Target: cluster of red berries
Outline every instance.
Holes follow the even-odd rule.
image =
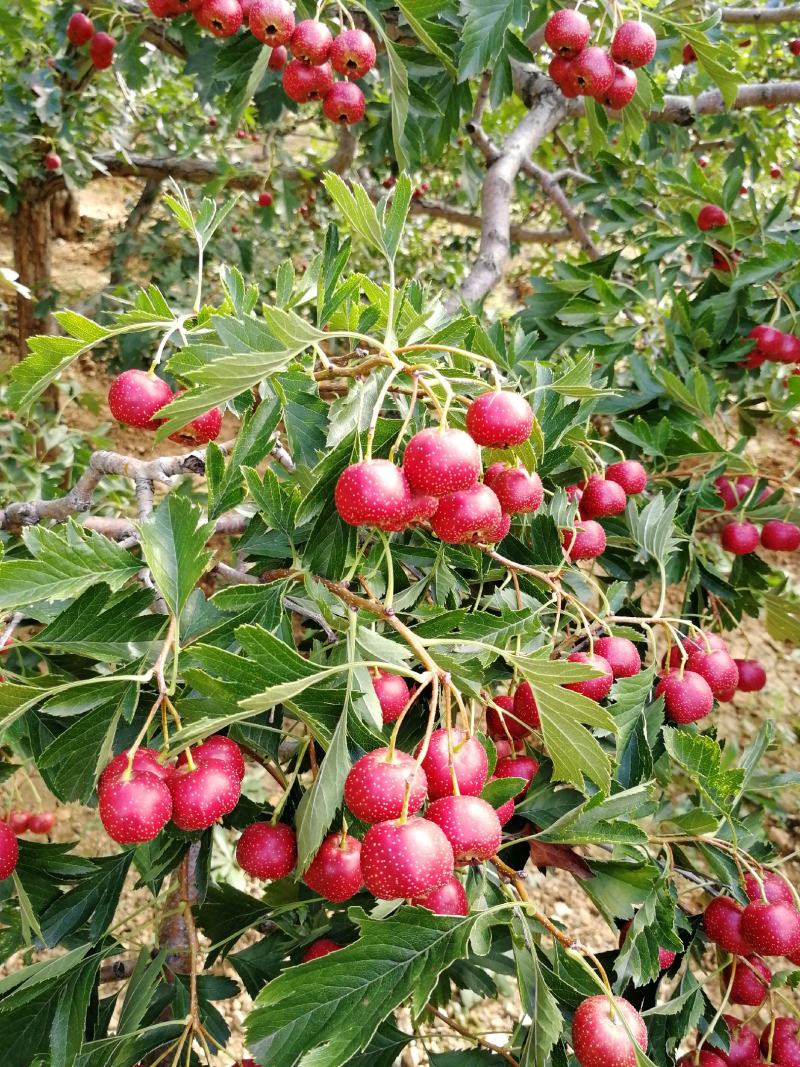
[[[609,51],[597,46],[587,47],[591,32],[590,23],[586,16],[574,9],[566,8],[553,13],[545,27],[545,40],[555,55],[549,66],[550,76],[566,97],[590,96],[612,109],[619,110],[628,105],[636,93],[638,82],[634,70],[649,63],[655,54],[657,39],[653,29],[642,21],[623,21],[615,32]]]
[[[747,336],[756,343],[743,365],[749,369],[760,367],[765,361],[788,364],[800,364],[800,339],[792,335],[767,325],[762,324],[754,327]]]
[[[751,872],[745,874],[745,890],[750,903],[744,906],[730,896],[716,896],[706,908],[703,919],[704,930],[709,939],[735,957],[723,973],[723,980],[730,985],[730,1002],[758,1007],[764,1002],[773,974],[760,957],[783,957],[800,967],[800,912],[791,885],[774,872],[764,871],[758,876]]]
[[[402,469],[387,460],[364,460],[347,468],[337,481],[334,500],[340,517],[350,525],[368,525],[387,531],[400,531],[414,523],[429,520],[434,534],[447,543],[497,542],[508,534],[512,514],[535,512],[543,501],[543,488],[538,474],[504,463],[492,464],[483,479],[480,447],[509,448],[527,441],[533,425],[533,413],[526,399],[518,394],[498,390],[482,394],[471,403],[466,416],[466,431],[443,426],[421,430],[410,439],[404,452]]]
[[[67,24],[66,35],[70,43],[79,48],[88,44],[90,58],[93,66],[97,69],[108,69],[112,64],[116,41],[111,35],[103,31],[95,31],[92,19],[83,12],[78,11],[72,14]]]
[[[172,18],[191,11],[197,22],[217,37],[231,37],[246,25],[255,37],[272,50],[268,62],[269,70],[283,71],[282,84],[287,97],[298,104],[321,100],[324,115],[331,121],[344,125],[356,124],[363,118],[365,107],[364,93],[353,82],[368,73],[376,63],[376,48],[368,34],[356,28],[343,30],[335,38],[325,24],[316,19],[305,19],[296,24],[294,8],[287,0],[147,0],[151,12],[159,18]],[[342,76],[344,81],[334,81],[334,71]]]
[[[103,771],[98,782],[99,814],[104,827],[111,838],[121,844],[141,843],[155,838],[170,820],[179,828],[186,831],[204,830],[233,809],[238,802],[246,765],[237,743],[222,735],[213,735],[188,753],[183,753],[174,764],[162,764],[155,750],[144,748],[123,752],[113,758]]]
[[[746,1023],[728,1014],[722,1014],[728,1030],[729,1044],[727,1053],[717,1047],[702,1046],[698,1051],[688,1052],[679,1062],[679,1067],[763,1067],[765,1061],[778,1067],[800,1067],[800,1022],[786,1017],[774,1017],[765,1027],[760,1038]]]
[[[8,878],[16,868],[19,857],[19,845],[17,839],[17,835],[27,832],[35,834],[47,835],[51,832],[55,823],[55,815],[51,812],[38,812],[30,813],[26,811],[12,809],[5,821],[0,821],[0,881]]]
[[[121,373],[112,381],[108,395],[108,405],[111,413],[117,421],[126,425],[149,430],[156,430],[165,420],[155,418],[157,412],[181,393],[174,393],[166,381],[142,370],[134,369]],[[221,431],[222,419],[221,409],[214,408],[192,420],[189,424],[170,435],[170,439],[182,444],[195,445],[206,443],[216,439]]]
[[[746,520],[736,521],[726,524],[722,529],[720,538],[723,549],[735,555],[746,555],[752,553],[760,546],[770,551],[781,552],[794,552],[800,548],[800,526],[784,520],[771,519],[765,522],[760,530],[756,524]]]
[[[565,487],[569,499],[578,502],[578,513],[574,527],[564,535],[566,554],[572,563],[595,558],[603,553],[606,547],[606,536],[604,528],[595,520],[621,514],[625,509],[628,496],[637,495],[644,491],[647,483],[647,474],[642,464],[635,460],[624,460],[608,466],[602,474],[591,475],[587,480]]]

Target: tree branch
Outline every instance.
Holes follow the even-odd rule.
[[[537,181],[545,193],[552,201],[565,219],[570,234],[591,259],[595,260],[600,257],[600,251],[588,233],[583,222],[573,208],[554,176],[531,160],[526,160],[522,168]]]
[[[443,203],[422,199],[411,201],[410,214],[422,214],[454,223],[472,229],[480,229],[482,224],[480,216],[455,208]],[[535,230],[512,224],[510,228],[510,237],[513,242],[549,245],[569,240],[573,237],[568,230]]]
[[[716,9],[720,12],[722,22],[732,24],[776,24],[800,20],[800,4],[780,7],[720,7]]]

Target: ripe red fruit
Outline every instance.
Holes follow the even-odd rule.
[[[514,695],[513,711],[516,718],[529,725],[534,729],[539,729],[541,725],[538,709],[530,682],[523,681],[517,689]]]
[[[497,448],[506,448],[524,443],[529,438],[533,425],[533,413],[529,403],[523,396],[517,393],[495,390],[481,395],[472,401],[466,413],[466,427],[469,434],[477,444]]]
[[[239,865],[245,872],[260,880],[279,880],[287,876],[294,869],[297,859],[295,830],[290,826],[282,823],[272,824],[265,822],[256,822],[246,827],[240,837],[236,847],[236,858]]]
[[[32,833],[42,835],[48,834],[53,830],[55,823],[55,817],[54,812],[32,812],[28,821],[28,830]]]
[[[754,1032],[742,1022],[733,1016],[727,1014],[722,1016],[730,1034],[729,1047],[726,1059],[730,1067],[739,1067],[754,1059],[758,1059],[759,1051],[758,1038]]]
[[[282,77],[282,84],[287,96],[295,102],[304,103],[314,100],[322,100],[330,90],[333,84],[333,75],[330,65],[326,63],[319,66],[310,66],[297,59],[293,59],[285,66]]]
[[[591,26],[586,16],[575,10],[566,8],[555,12],[547,21],[544,34],[546,43],[558,56],[571,57],[576,55],[586,47],[591,33]]]
[[[431,521],[432,531],[445,543],[461,543],[499,540],[503,534],[501,523],[503,517],[499,502],[493,491],[483,484],[476,484],[469,488],[451,492],[441,497],[438,508]]]
[[[268,69],[276,71],[282,71],[286,65],[288,58],[288,52],[284,45],[273,47],[268,62]]]
[[[127,780],[124,773],[107,781],[98,792],[100,818],[106,831],[112,839],[121,844],[141,843],[155,838],[169,820],[173,809],[169,786],[159,777],[145,770],[136,770]]]
[[[709,157],[702,155],[697,158],[697,164],[701,169],[705,169],[708,165],[710,161]]]
[[[204,0],[203,4],[195,12],[195,18],[200,25],[217,37],[222,38],[233,36],[241,28],[243,20],[242,8],[238,0]]]
[[[507,778],[512,777],[521,778],[526,781],[526,786],[512,799],[516,800],[525,795],[528,791],[538,769],[538,763],[533,757],[523,754],[510,757],[503,757],[497,761],[494,774],[495,778]]]
[[[456,863],[461,864],[485,860],[496,854],[502,840],[502,829],[495,810],[488,802],[477,796],[458,796],[448,795],[434,801],[426,809],[425,818],[441,828],[451,845]]]
[[[471,436],[462,430],[433,427],[418,432],[409,441],[404,451],[403,470],[414,494],[440,496],[463,489],[467,489],[476,484],[481,474],[480,450]]]
[[[490,487],[496,495],[503,512],[509,514],[534,513],[541,505],[543,500],[543,485],[537,472],[528,473],[523,467],[507,468],[493,476]],[[484,485],[488,484],[484,475]]]
[[[725,896],[718,896],[711,900],[705,910],[703,921],[704,930],[709,939],[734,955],[747,955],[751,950],[742,932],[742,906],[732,898]]]
[[[323,100],[323,114],[331,121],[341,125],[351,125],[361,121],[365,112],[365,99],[363,93],[359,87],[348,81],[335,82]]]
[[[416,762],[409,754],[396,749],[390,758],[388,748],[378,748],[360,758],[349,771],[344,785],[344,799],[351,812],[363,822],[374,823],[400,818],[408,781],[412,782],[408,808],[408,813],[413,814],[419,810],[427,794],[427,779],[424,771],[416,766]]]
[[[362,77],[376,64],[376,50],[373,41],[364,31],[356,29],[342,31],[333,41],[330,51],[330,60],[335,71],[350,79],[358,79]]]
[[[91,19],[83,12],[78,11],[72,14],[67,22],[66,33],[67,38],[74,46],[81,47],[90,41],[94,33],[94,27]]]
[[[0,823],[0,880],[8,878],[16,867],[19,856],[19,847],[17,839],[13,831],[4,823]]]
[[[180,444],[195,445],[204,444],[217,439],[222,429],[222,412],[220,408],[213,408],[194,419],[190,423],[169,435],[169,439]]]
[[[722,980],[727,988],[731,980],[734,965],[736,969],[731,988],[729,1001],[734,1004],[741,1004],[758,1007],[766,1000],[767,990],[772,978],[772,973],[763,961],[754,956],[737,957],[722,971]]]
[[[671,966],[676,957],[676,952],[659,947],[658,956],[658,964],[660,970],[664,970]],[[621,948],[625,941],[631,925],[631,919],[620,928],[619,941],[619,947]]]
[[[245,762],[240,748],[233,740],[223,735],[213,735],[191,750],[192,758],[197,765],[212,761],[221,763],[229,768],[240,782],[245,776]],[[179,756],[176,767],[181,767],[187,764],[188,760],[185,752]]]
[[[800,340],[792,335],[785,333],[781,333],[780,340],[774,356],[775,361],[787,364],[792,364],[800,361]]]
[[[625,638],[610,636],[596,640],[594,646],[595,653],[606,661],[610,666],[614,679],[631,677],[641,672],[641,658],[638,650],[633,642]]]
[[[421,765],[427,778],[429,799],[433,800],[453,794],[453,773],[457,781],[459,793],[466,796],[479,796],[488,776],[488,757],[485,749],[476,737],[467,737],[463,730],[452,728],[450,734],[452,749],[452,771],[450,763],[447,729],[439,729],[432,733],[426,754]],[[418,757],[422,746],[421,742],[414,755]]]
[[[605,471],[605,480],[614,482],[621,486],[627,496],[636,495],[644,491],[647,483],[647,473],[643,465],[635,460],[625,460],[609,465]]]
[[[412,495],[406,514],[406,520],[409,524],[430,519],[435,513],[439,505],[439,498],[434,496]]]
[[[781,901],[772,903],[757,899],[746,906],[742,916],[742,931],[752,950],[761,955],[778,956],[790,954],[800,949],[800,914],[794,906]]]
[[[290,39],[295,28],[295,18],[293,9],[287,0],[254,0],[249,13],[249,29],[257,39],[275,49],[286,44]]]
[[[487,731],[492,738],[504,738],[509,735],[513,738],[519,738],[527,736],[530,732],[531,728],[527,723],[515,721],[519,717],[514,710],[515,699],[509,695],[498,695],[493,698],[495,703],[505,711],[514,713],[515,718],[504,714],[491,707],[487,707],[486,714]]]
[[[153,749],[139,747],[134,754],[132,764],[133,771],[145,771],[167,781],[172,772],[171,768],[162,764],[158,760],[158,752]],[[120,775],[126,770],[128,763],[129,750],[123,750],[108,763],[101,774],[98,781],[98,791],[103,788],[106,783]]]
[[[575,1011],[572,1024],[572,1044],[576,1059],[582,1067],[636,1067],[636,1053],[634,1044],[628,1034],[629,1029],[641,1051],[646,1051],[648,1043],[647,1028],[640,1014],[628,1001],[620,997],[615,997],[613,1006],[605,995],[600,994],[584,1000]],[[628,1029],[623,1025],[620,1016],[624,1017]]]
[[[768,520],[761,529],[761,543],[764,548],[774,551],[792,552],[797,550],[800,546],[800,527],[793,523],[780,520]]]
[[[361,843],[354,837],[336,832],[326,836],[304,876],[304,883],[317,894],[332,902],[341,902],[350,898],[360,890],[363,884],[360,863]]]
[[[786,1017],[779,1017],[774,1020],[774,1025],[768,1024],[762,1033],[760,1046],[763,1053],[776,1067],[800,1067],[800,1024],[798,1020]]]
[[[29,812],[18,810],[11,810],[6,821],[9,827],[15,835],[23,834],[27,831],[30,817]]]
[[[656,697],[663,694],[667,716],[672,722],[683,725],[696,721],[711,712],[713,708],[714,697],[708,682],[700,675],[690,670],[684,670],[682,677],[679,669],[668,673],[661,678],[655,690]]]
[[[556,83],[565,97],[570,98],[575,98],[581,95],[581,89],[576,80],[572,59],[560,56],[555,56],[549,65],[548,70],[549,75]]]
[[[122,373],[112,380],[108,395],[108,405],[113,417],[123,424],[154,430],[160,423],[153,420],[156,412],[173,398],[172,390],[166,382],[142,370],[132,369]]]
[[[683,46],[682,55],[682,61],[684,65],[688,65],[696,60],[696,54],[692,46],[688,43]]]
[[[759,546],[759,532],[758,527],[746,521],[728,523],[721,531],[721,543],[723,548],[736,555],[742,555],[751,553]]]
[[[783,175],[782,168],[778,164],[772,163],[769,169],[770,176],[774,179],[780,179]]]
[[[746,892],[750,901],[760,901],[765,899],[772,904],[782,902],[794,907],[795,901],[791,887],[784,878],[773,872],[765,870],[761,872],[761,883],[753,873],[747,872],[744,879]]]
[[[616,64],[614,78],[611,85],[599,99],[607,107],[613,110],[620,110],[627,106],[635,95],[638,87],[638,80],[636,75],[629,67]]]
[[[202,6],[204,0],[174,0],[175,6],[179,12],[193,12]],[[242,0],[241,4],[244,16],[249,9],[249,4],[246,0]]]
[[[427,819],[414,818],[405,822],[389,821],[377,823],[369,829],[362,844],[361,861],[362,873],[367,889],[378,899],[412,898],[424,895],[444,884],[453,875],[454,861],[453,851],[447,838],[439,826]]]
[[[577,83],[580,87],[582,94],[601,99],[613,84],[616,69],[614,63],[606,50],[595,46],[591,46],[582,50],[574,59],[572,69]]]
[[[372,684],[381,708],[383,722],[387,724],[396,721],[409,701],[411,695],[408,685],[402,676],[391,674],[387,672],[379,671],[377,677],[372,677]]]
[[[181,9],[174,0],[147,0],[148,7],[150,11],[155,17],[163,19],[173,18],[181,13]]]
[[[706,204],[701,209],[697,217],[697,224],[699,229],[703,231],[707,231],[726,225],[728,218],[726,212],[721,208],[716,205]]]
[[[114,50],[116,46],[116,40],[110,35],[102,31],[94,34],[89,45],[90,56],[93,66],[97,69],[106,69],[112,65]]]
[[[789,43],[788,47],[791,53],[796,56],[800,56],[800,39],[792,39]]]
[[[60,169],[62,165],[61,157],[56,152],[48,152],[43,158],[43,165],[46,170],[52,171],[56,171]]]
[[[411,904],[425,908],[439,915],[458,915],[467,916],[469,909],[468,901],[464,888],[457,878],[451,877],[439,887],[422,896],[410,899]]]
[[[267,191],[262,191],[258,197],[258,205],[261,207],[268,207],[272,205],[273,201],[273,197],[271,193]]]
[[[735,660],[739,673],[738,690],[742,692],[756,692],[764,688],[767,678],[766,672],[763,666],[755,659],[737,659]]]
[[[650,26],[640,21],[628,20],[621,23],[614,35],[611,47],[611,57],[617,63],[630,68],[638,68],[644,66],[652,60],[655,54],[657,43],[656,34]]]
[[[727,651],[719,650],[708,652],[701,650],[690,654],[686,665],[688,669],[702,676],[707,682],[715,698],[720,699],[731,699],[738,685],[738,667]]]
[[[757,350],[764,354],[767,359],[777,359],[781,348],[783,332],[767,325],[759,324],[749,332],[748,337],[755,341]]]
[[[329,58],[333,41],[332,35],[325,25],[314,19],[306,19],[297,24],[289,41],[289,48],[295,57],[307,64],[319,65],[323,63]]]
[[[515,815],[515,806],[514,797],[510,799],[495,809],[499,821],[502,828]],[[494,775],[490,781],[496,780]]]
[[[337,481],[335,492],[335,504],[340,517],[351,526],[368,525],[387,530],[397,529],[404,523],[411,498],[409,487],[404,472],[386,459],[362,460],[346,468]],[[304,70],[315,69],[298,64]]]
[[[169,782],[173,803],[173,822],[181,829],[189,831],[205,829],[234,808],[238,802],[240,794],[240,781],[229,765],[215,760],[210,760],[196,766],[192,771],[188,766],[178,767]]]
[[[320,938],[313,942],[306,950],[302,958],[302,963],[306,963],[325,956],[344,947],[331,939],[325,938]]]
[[[565,531],[563,537],[565,550],[570,561],[575,562],[596,558],[604,552],[606,547],[606,535],[602,526],[593,519],[583,519],[575,523],[573,530]]]
[[[574,652],[567,657],[567,662],[582,663],[602,670],[604,673],[599,677],[571,683],[565,683],[564,688],[581,694],[592,700],[599,701],[607,697],[610,692],[613,682],[613,674],[611,666],[602,655],[583,652]]]

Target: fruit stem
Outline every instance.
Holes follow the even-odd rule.
[[[405,368],[402,363],[390,370],[374,404],[367,432],[365,459],[367,461],[371,460],[374,439],[380,414],[392,383]]]
[[[467,1028],[462,1026],[437,1009],[427,1006],[431,1014],[462,1036],[473,1041],[479,1046],[499,1056],[514,1067],[519,1067],[519,1062],[508,1052],[503,1048],[485,1039],[479,1035],[473,1033]]]
[[[384,598],[384,607],[386,611],[391,611],[394,597],[394,569],[390,543],[388,538],[383,530],[379,530],[378,533],[384,549],[384,559],[386,563],[387,572],[386,583],[386,590]]]
[[[406,715],[410,708],[418,698],[426,686],[433,680],[434,675],[428,671],[424,676],[419,686],[410,697],[394,724],[387,748],[388,763],[393,760],[398,734]]]
[[[729,980],[720,1004],[714,1016],[706,1028],[705,1031],[697,1045],[696,1054],[698,1058],[701,1050],[708,1037],[714,1030],[718,1022],[722,1016],[728,1004],[735,979],[738,957],[734,956],[732,960],[731,971]]]
[[[408,409],[403,422],[394,442],[389,451],[388,456],[389,461],[393,462],[396,453],[407,432],[413,418],[418,397],[420,383],[418,374],[412,370],[412,389],[408,404]]]

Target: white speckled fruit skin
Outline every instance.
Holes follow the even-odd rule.
[[[213,735],[191,750],[194,763],[206,763],[210,761],[218,762],[230,767],[240,781],[245,777],[245,762],[240,748],[233,740],[224,735]],[[183,752],[178,758],[177,766],[184,766],[188,760]]]
[[[477,796],[446,796],[435,801],[426,809],[425,818],[435,823],[440,827],[451,844],[456,863],[460,864],[485,860],[496,854],[502,840],[502,828],[495,810],[488,802]]]
[[[172,400],[173,394],[169,385],[164,381],[141,370],[133,369],[121,373],[112,381],[108,395],[108,406],[114,418],[124,424],[140,428],[155,429],[158,424],[152,420],[157,411]]]
[[[360,890],[363,884],[360,861],[361,841],[347,834],[342,848],[342,834],[336,831],[326,837],[304,875],[304,882],[310,889],[331,902],[341,902],[350,898]]]
[[[19,846],[15,833],[4,823],[0,822],[0,880],[9,877],[17,865],[19,854]]]
[[[351,465],[339,477],[335,490],[335,504],[340,517],[347,523],[354,526],[368,525],[389,529],[405,519],[411,505],[411,496],[407,480],[402,471],[387,460],[370,460]]]
[[[444,833],[436,824],[425,819],[415,818],[402,824],[396,821],[378,823],[369,829],[362,844],[361,869],[367,889],[378,899],[392,899],[421,896],[437,888],[453,875],[454,865],[453,851]]]
[[[644,66],[652,60],[656,52],[657,42],[656,34],[648,24],[634,20],[628,20],[621,23],[615,32],[611,48],[611,56],[614,61],[632,69]]]
[[[726,896],[719,896],[712,899],[706,908],[703,918],[703,928],[708,938],[729,952],[738,955],[747,954],[750,950],[741,930],[743,908],[736,900]]]
[[[610,664],[602,655],[591,655],[585,652],[576,652],[567,657],[568,662],[580,663],[588,665],[604,671],[603,675],[599,677],[571,683],[565,683],[564,688],[580,694],[598,702],[606,698],[609,694],[613,684],[613,674]]]
[[[413,492],[419,494],[439,496],[472,486],[477,482],[481,473],[480,449],[470,435],[462,430],[431,427],[417,433],[409,441],[404,452],[403,469]]]
[[[634,676],[641,672],[641,657],[635,643],[626,638],[610,636],[596,640],[594,645],[595,653],[604,658],[610,665],[614,678],[624,678]]]
[[[171,776],[172,768],[168,765],[160,764],[157,759],[158,753],[155,749],[139,748],[134,754],[132,765],[134,771],[146,771],[155,775],[165,781]],[[129,750],[123,750],[108,763],[101,774],[98,783],[98,791],[109,781],[124,772],[127,767],[129,754]]]
[[[735,975],[733,977],[733,963],[729,964],[722,973],[721,979],[726,989],[733,978],[730,988],[730,1003],[735,1004],[742,1004],[754,1007],[760,1006],[766,1000],[767,990],[772,978],[772,972],[761,959],[755,956],[747,956],[737,958],[733,961],[737,964]]]
[[[596,475],[592,475],[585,486],[580,502],[580,513],[583,518],[606,517],[620,514],[625,510],[627,499],[624,489],[616,481],[608,481]]]
[[[533,513],[541,506],[543,499],[543,485],[537,472],[529,473],[523,468],[510,468],[499,473],[493,478],[491,488],[495,493],[504,513],[513,514]]]
[[[423,896],[411,899],[410,904],[423,907],[439,915],[458,915],[467,916],[469,909],[468,900],[464,887],[455,877],[451,877],[443,885]]]
[[[261,880],[279,880],[285,877],[294,869],[297,857],[295,830],[290,826],[283,823],[272,824],[265,822],[257,822],[246,827],[239,839],[236,848],[236,856],[238,864],[246,873]]]
[[[505,448],[524,443],[529,438],[533,425],[533,412],[527,400],[519,394],[501,391],[493,391],[482,394],[471,403],[466,414],[466,423],[467,431],[477,444],[490,447]]]
[[[467,738],[461,729],[452,729],[453,766],[460,794],[470,796],[479,796],[488,775],[488,757],[482,744],[474,737]],[[453,791],[452,775],[449,761],[448,734],[446,729],[439,729],[432,732],[426,755],[421,765],[426,774],[428,785],[428,794],[431,800],[452,795]],[[418,756],[422,746],[421,742],[414,755]]]
[[[602,526],[593,519],[583,519],[576,522],[574,536],[571,530],[566,531],[563,536],[564,544],[571,563],[596,558],[604,552],[606,547],[606,534]]]
[[[647,482],[647,472],[642,464],[634,460],[623,460],[608,467],[605,472],[605,480],[615,482],[621,486],[627,495],[637,495],[645,489]]]
[[[683,725],[699,720],[712,711],[714,702],[713,693],[706,680],[701,676],[690,670],[685,670],[682,678],[678,669],[662,677],[655,691],[656,696],[663,694],[667,716],[673,722]]]
[[[745,907],[742,916],[742,933],[751,946],[753,951],[761,955],[772,956],[790,955],[800,949],[800,914],[794,906],[783,902],[772,903],[761,901],[754,901]]]
[[[462,543],[470,541],[497,540],[502,537],[505,526],[500,504],[492,489],[482,484],[476,484],[467,489],[451,492],[442,497],[438,508],[431,522],[433,532],[445,543]]]
[[[411,697],[408,685],[403,677],[386,672],[380,671],[377,677],[373,677],[372,684],[380,705],[384,724],[388,724],[397,720]]]
[[[518,777],[526,780],[526,785],[513,799],[518,799],[526,794],[533,780],[538,769],[538,763],[534,758],[524,754],[502,757],[497,762],[494,774],[496,778]]]
[[[704,650],[689,654],[686,666],[690,670],[700,675],[706,680],[714,696],[718,699],[724,699],[728,693],[736,690],[739,680],[738,666],[726,650],[715,650],[709,653]]]
[[[134,772],[128,781],[121,776],[108,780],[99,790],[99,814],[105,830],[114,841],[121,844],[140,843],[154,839],[169,820],[172,813],[172,801],[169,788],[161,778],[144,770]]]
[[[230,767],[217,761],[212,760],[198,765],[193,772],[183,768],[176,770],[170,781],[173,803],[173,822],[181,829],[189,831],[205,829],[236,807],[240,794],[240,781]]]
[[[583,1001],[575,1011],[572,1027],[572,1043],[576,1058],[582,1067],[636,1067],[636,1055],[634,1046],[619,1016],[605,995],[598,995]],[[614,1001],[620,1014],[624,1015],[628,1027],[642,1051],[646,1051],[648,1043],[647,1028],[641,1016],[629,1002],[620,997],[615,997]]]
[[[399,818],[408,781],[413,781],[407,813],[414,814],[419,810],[427,795],[427,779],[424,771],[417,767],[415,761],[409,754],[396,749],[392,763],[386,763],[387,748],[379,748],[360,758],[351,769],[345,782],[344,799],[349,809],[363,822],[372,823]]]

